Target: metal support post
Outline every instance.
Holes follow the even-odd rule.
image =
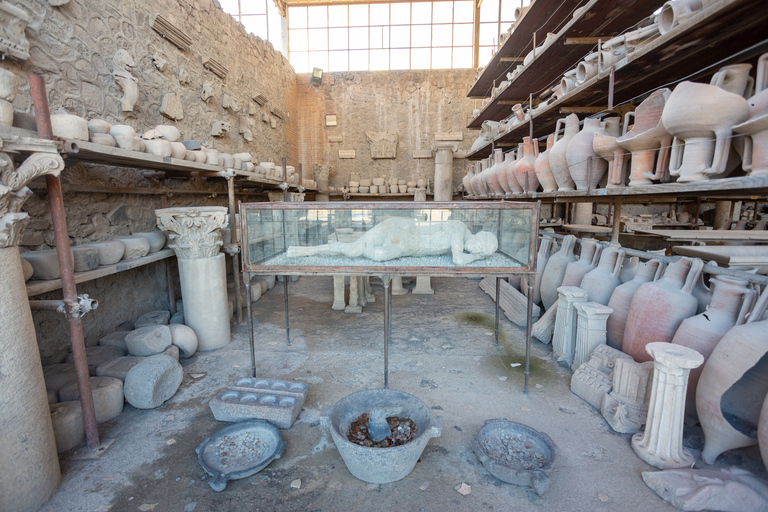
[[[288,294],[288,282],[291,276],[283,275],[284,295],[285,318],[286,330],[286,334],[287,346],[291,346],[290,340],[289,317]]]
[[[255,349],[253,329],[252,304],[250,300],[246,300],[247,314],[247,321],[249,336],[249,344],[251,359],[252,377],[256,377],[255,362]],[[247,298],[250,297],[251,291],[250,274],[245,272],[244,271],[243,276]]]
[[[234,175],[227,178],[229,211],[230,215],[231,243],[239,247],[237,224],[235,221],[236,217],[235,203],[234,180]],[[235,286],[237,317],[238,324],[242,324],[243,320],[242,315],[242,301],[239,276],[239,261],[238,252],[233,251],[231,255],[233,267],[233,277]],[[250,293],[246,293],[246,302],[250,303],[251,299]]]
[[[389,348],[391,341],[391,275],[383,275],[382,279],[384,286],[384,324],[385,328],[384,335],[384,388],[388,390],[389,384],[389,367],[388,363],[389,353]]]
[[[495,317],[495,327],[494,331],[495,343],[495,347],[498,348],[499,346],[499,329],[500,307],[500,286],[501,278],[497,276],[496,279],[495,302],[496,302]]]
[[[531,340],[533,303],[535,273],[529,276],[527,291],[527,314],[525,346],[525,361],[524,384],[524,394],[528,395],[528,390],[530,370],[530,354]]]
[[[100,446],[94,407],[82,326],[80,318],[76,313],[79,306],[74,276],[73,259],[68,236],[61,184],[59,177],[48,174],[46,178],[52,220],[60,269],[65,306],[65,313],[68,319],[74,363],[76,372],[86,438],[88,448],[94,450]],[[43,77],[36,75],[29,75],[30,86],[36,115],[37,132],[41,138],[53,139],[47,96]]]
[[[165,260],[164,263],[167,285],[167,290],[169,305],[169,310],[172,316],[176,314],[176,304],[175,291],[173,285],[173,280],[171,264],[171,260]],[[168,207],[166,194],[160,197],[161,207],[164,209]],[[166,179],[164,175],[160,179],[160,184],[162,189],[166,190]]]

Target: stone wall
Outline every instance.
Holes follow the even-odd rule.
[[[296,163],[296,133],[289,142],[289,125],[295,122],[295,73],[286,59],[267,42],[246,33],[240,24],[221,10],[216,0],[71,0],[61,7],[52,7],[47,0],[10,0],[29,13],[31,21],[25,33],[31,45],[28,62],[5,60],[1,65],[20,76],[20,91],[13,105],[16,111],[33,113],[27,75],[33,73],[44,76],[52,114],[61,107],[73,114],[133,126],[139,134],[159,124],[176,124],[185,139],[199,139],[204,145],[226,152],[250,152],[260,161],[278,161],[284,156]],[[72,245],[155,229],[155,209],[161,207],[160,195],[90,193],[88,187],[151,188],[160,186],[159,179],[145,176],[142,170],[87,164],[70,164],[62,174],[67,222]],[[78,293],[88,293],[102,303],[99,309],[83,318],[87,345],[95,344],[100,337],[149,310],[168,307],[164,262],[78,285]],[[225,181],[195,177],[191,179],[167,179],[167,187],[180,191],[167,199],[168,206],[227,205]],[[24,206],[31,218],[20,247],[21,251],[52,247],[54,240],[44,182],[39,180],[30,186],[36,194]],[[50,312],[34,312],[36,330],[44,365],[63,360],[69,349],[69,333],[64,317]],[[133,112],[122,113],[120,106],[121,93],[112,76],[114,53],[121,49],[127,50],[136,64],[131,73],[138,81],[139,96]],[[190,48],[182,51],[151,28],[151,18],[159,12],[193,40]],[[161,99],[170,92],[180,95],[184,117],[176,123],[160,115]],[[229,71],[224,80],[203,66],[203,59],[211,55]],[[211,137],[211,126],[215,119],[229,124],[229,130],[220,137]],[[204,101],[200,93],[206,82],[212,87],[213,96]],[[61,298],[61,291],[42,295],[36,298]],[[218,194],[196,195],[182,191],[210,191]],[[233,99],[227,108],[221,103],[225,94]],[[242,134],[248,129],[254,140],[249,143]],[[268,101],[262,106],[253,99],[260,95]],[[285,112],[281,119],[272,112]]]
[[[413,174],[434,178],[434,157],[414,159],[413,151],[433,149],[436,133],[458,132],[463,134],[463,140],[458,142],[459,152],[467,152],[478,133],[466,128],[473,106],[466,93],[476,73],[471,69],[433,70],[330,73],[324,75],[322,84],[316,89],[309,85],[309,75],[300,74],[297,83],[299,161],[308,164],[324,162],[332,165],[331,186],[340,187],[347,184],[353,174],[366,178],[385,176],[410,179]],[[373,159],[366,132],[384,132],[397,133],[399,140],[395,159]],[[463,158],[454,158],[454,187],[458,186],[466,172]],[[339,159],[339,150],[356,150],[355,159]],[[325,114],[336,114],[338,126],[325,126]]]

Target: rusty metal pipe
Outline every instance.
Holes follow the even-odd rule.
[[[228,198],[230,222],[231,243],[239,246],[238,241],[238,232],[236,218],[234,181],[234,177],[227,178]],[[240,326],[243,322],[243,316],[242,311],[243,307],[240,284],[239,268],[239,262],[238,253],[234,252],[232,254],[234,288],[235,286],[235,301],[237,312],[237,321]],[[251,301],[250,292],[246,297],[246,301]]]
[[[64,300],[70,304],[77,303],[77,294],[74,276],[73,256],[70,248],[60,177],[47,174],[46,181],[57,252],[59,262]],[[70,335],[83,415],[87,445],[89,449],[94,450],[100,446],[92,394],[81,319],[70,310],[66,312],[69,325]],[[30,86],[35,112],[38,135],[42,138],[53,140],[53,136],[45,85],[43,78],[37,75],[29,75]]]

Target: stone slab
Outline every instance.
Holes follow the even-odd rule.
[[[433,153],[431,149],[427,149],[425,150],[413,150],[412,154],[412,158],[417,159],[430,159],[433,157]]]
[[[106,362],[126,355],[126,350],[116,346],[98,346],[86,347],[86,354],[90,376],[95,376],[97,367]],[[64,363],[74,364],[74,354],[69,354]]]
[[[123,383],[120,379],[109,377],[90,377],[91,388],[96,418],[97,423],[101,424],[111,420],[118,416],[122,412],[124,403],[123,390]],[[59,396],[60,402],[80,401],[80,393],[77,383],[73,383],[66,386],[59,391]]]
[[[99,340],[99,346],[111,346],[116,347],[121,349],[127,353],[127,347],[125,342],[125,338],[131,331],[124,330],[122,331],[116,331],[107,335],[103,337]]]
[[[50,409],[57,452],[62,453],[70,450],[80,444],[85,438],[83,416],[80,401],[68,401],[49,405]]]
[[[112,377],[124,380],[129,370],[145,358],[144,357],[128,356],[123,356],[107,362],[97,367],[96,376]]]
[[[180,364],[170,356],[164,355],[155,355],[145,358],[129,370],[125,378],[124,391],[125,399],[134,407],[138,409],[152,409],[161,405],[175,394],[183,379],[183,370]]]
[[[142,327],[131,332],[125,338],[127,350],[130,355],[144,357],[161,353],[172,344],[171,332],[168,326],[164,325],[149,325],[151,326]]]
[[[338,157],[340,159],[355,159],[356,157],[356,150],[339,150]]]
[[[301,382],[256,378],[242,378],[226,388],[209,401],[209,405],[216,419],[220,421],[237,422],[255,419],[262,419],[270,422],[279,428],[286,429],[290,428],[298,416],[305,400],[308,390],[308,384]]]

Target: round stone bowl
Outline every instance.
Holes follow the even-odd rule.
[[[487,471],[497,478],[505,482],[517,485],[532,487],[541,496],[549,487],[549,478],[556,455],[557,447],[549,436],[526,425],[502,419],[487,420],[472,442],[472,448]],[[504,449],[503,440],[509,440],[515,450],[513,455]]]
[[[208,483],[215,491],[220,492],[224,490],[228,480],[246,478],[262,470],[275,459],[280,458],[286,445],[279,430],[264,420],[252,420],[231,425],[220,430],[205,439],[195,450],[198,455],[198,461],[202,468],[213,477]],[[254,437],[258,438],[261,444],[257,451],[252,450]],[[238,443],[242,448],[242,452],[232,454],[232,448],[238,449]]]
[[[323,412],[321,420],[324,426],[330,429],[333,440],[347,467],[351,474],[362,481],[377,484],[389,483],[403,479],[412,471],[430,439],[441,435],[441,418],[432,416],[429,408],[419,398],[404,392],[388,389],[373,389],[360,391],[347,396],[335,404],[332,409]],[[419,428],[416,437],[405,445],[384,448],[366,447],[350,442],[347,437],[350,427],[360,414],[381,407],[399,407],[401,411],[397,416],[411,419]]]

